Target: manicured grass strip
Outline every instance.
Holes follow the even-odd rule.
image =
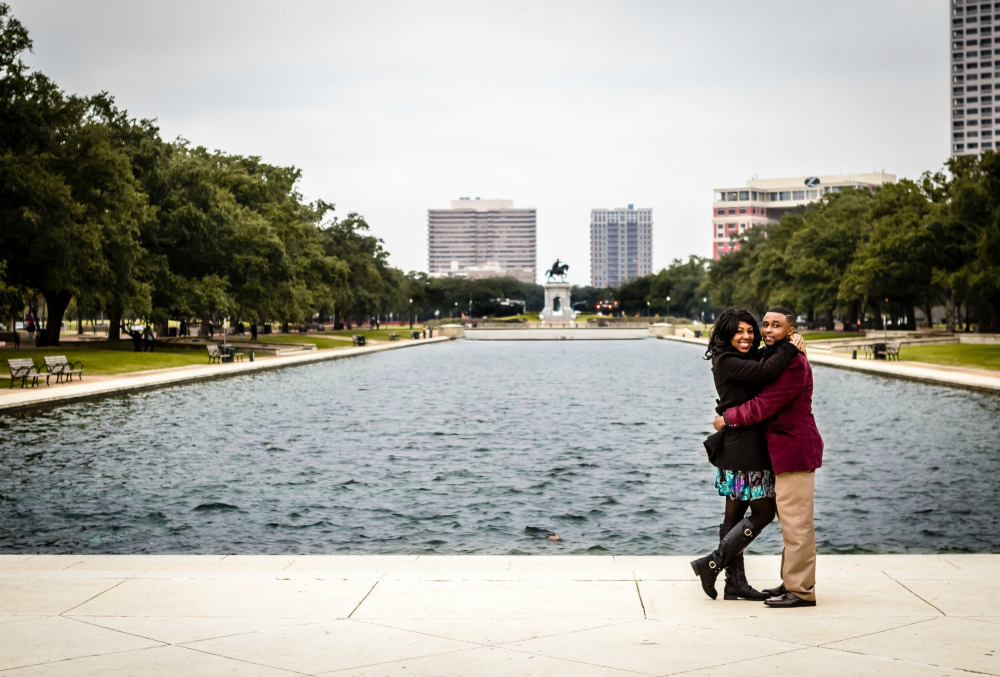
[[[350,341],[330,338],[335,336],[345,340],[357,335],[365,336],[368,341],[389,341],[388,334],[393,332],[401,339],[410,339],[410,328],[406,327],[383,328],[377,331],[372,331],[365,329],[358,329],[338,331],[311,332],[303,334],[293,332],[288,334],[258,334],[258,341],[262,342],[285,343],[311,343],[322,349],[323,348],[343,347],[351,345]],[[421,331],[424,326],[415,324],[413,331]],[[229,341],[239,347],[240,341]],[[248,339],[242,343],[252,345]]]
[[[864,333],[838,332],[827,332],[823,333],[803,333],[802,336],[805,341],[817,340],[830,340],[856,338],[863,338],[867,335]]]
[[[0,373],[9,373],[6,359],[30,358],[38,368],[44,365],[44,356],[63,355],[70,361],[82,361],[85,367],[84,378],[89,374],[112,374],[204,364],[208,364],[207,351],[158,349],[153,352],[134,352],[130,344],[127,349],[121,349],[91,346],[81,347],[64,347],[37,349],[0,349]],[[5,380],[1,380],[5,388],[8,384]]]
[[[922,362],[947,366],[983,369],[1000,370],[1000,345],[944,344],[946,345],[912,346],[901,346],[900,355],[901,360],[908,361]]]

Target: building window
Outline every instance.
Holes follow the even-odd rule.
[[[992,142],[984,142],[983,141],[982,146],[983,149],[987,149],[992,148],[993,145]]]
[[[739,214],[743,215],[747,213],[747,208],[745,207],[740,207],[739,210]]]
[[[757,200],[758,199],[758,195],[756,191],[752,191],[751,194],[753,200]]]
[[[793,199],[796,200],[801,200],[805,199],[805,192],[803,191],[794,191],[793,194]]]
[[[969,149],[971,150],[974,149],[978,149],[978,143],[970,143],[968,144],[967,144]]]
[[[728,214],[730,215],[734,215],[735,213],[735,208],[729,208],[728,210]]]
[[[725,215],[726,210],[724,208],[721,208],[717,209],[717,215],[722,216],[720,215]]]
[[[779,193],[779,201],[787,201],[791,199],[791,192],[789,191],[782,191],[780,192]]]
[[[960,152],[964,151],[964,144],[954,144],[953,147],[954,152]]]
[[[964,139],[964,132],[957,132],[953,133],[953,139],[957,140]]]
[[[807,199],[813,200],[817,199],[818,195],[818,191],[816,190],[808,190],[810,191],[806,191],[807,195]]]
[[[778,199],[778,193],[776,192],[773,192],[769,193],[769,200],[772,201],[777,201]]]
[[[739,199],[740,201],[744,201],[749,200],[749,191],[740,191],[739,194]]]

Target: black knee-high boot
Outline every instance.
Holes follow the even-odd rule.
[[[749,519],[743,519],[722,538],[718,547],[715,551],[704,557],[692,561],[691,565],[696,575],[700,577],[703,589],[711,599],[717,599],[715,584],[719,575],[759,534]]]
[[[749,583],[746,577],[743,552],[735,557],[730,565],[725,568],[725,581],[724,600],[731,600],[746,599],[761,601],[766,599],[770,596],[754,589]],[[720,542],[729,532],[734,525],[727,523],[722,523],[719,530]]]

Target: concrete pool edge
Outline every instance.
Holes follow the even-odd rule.
[[[41,385],[30,389],[21,389],[9,394],[0,395],[0,416],[90,399],[225,378],[264,371],[360,356],[393,350],[450,341],[449,337],[436,337],[431,339],[407,340],[357,348],[334,348],[263,359],[252,362],[206,365],[193,368],[187,367],[131,373],[115,379],[89,382],[85,380],[53,390]]]
[[[1000,395],[1000,373],[996,376],[958,371],[950,371],[921,363],[903,362],[887,362],[867,360],[855,360],[847,356],[825,353],[817,349],[809,352],[809,359],[812,364],[934,385],[955,387],[988,394]],[[658,338],[705,347],[708,339],[695,339],[683,337],[665,336]]]

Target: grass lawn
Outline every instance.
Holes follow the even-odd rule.
[[[867,335],[864,333],[840,332],[826,332],[824,333],[803,333],[802,336],[805,341],[818,340],[831,340],[838,339],[863,338]]]
[[[301,334],[295,332],[287,334],[258,334],[258,341],[263,342],[288,343],[311,343],[321,349],[326,348],[347,347],[353,344],[348,341],[332,338],[334,336],[349,339],[355,335],[364,335],[368,340],[389,341],[388,334],[395,333],[402,339],[410,339],[409,326],[401,327],[383,328],[377,331],[370,331],[366,329],[358,329],[338,331],[313,332]],[[414,331],[422,330],[424,326],[415,324]],[[239,341],[229,341],[235,345],[240,345]],[[249,337],[243,344],[249,344]]]
[[[944,344],[946,345],[912,346],[903,346],[900,350],[900,360],[922,362],[948,366],[996,370],[1000,370],[1000,345]]]
[[[479,320],[478,318],[474,321],[481,322],[493,322],[518,320],[530,322],[540,322],[540,316],[536,313],[527,313],[529,314],[524,314],[486,319]],[[460,324],[463,323],[463,319],[459,318],[454,320],[454,323]]]
[[[134,352],[132,346],[129,344],[120,348],[94,345],[68,346],[54,348],[10,349],[0,349],[0,369],[6,370],[7,366],[6,359],[31,358],[37,367],[44,365],[44,356],[63,355],[70,361],[82,361],[85,367],[84,378],[89,374],[111,374],[203,364],[208,364],[207,352],[188,349],[161,350],[159,345],[154,352]]]

